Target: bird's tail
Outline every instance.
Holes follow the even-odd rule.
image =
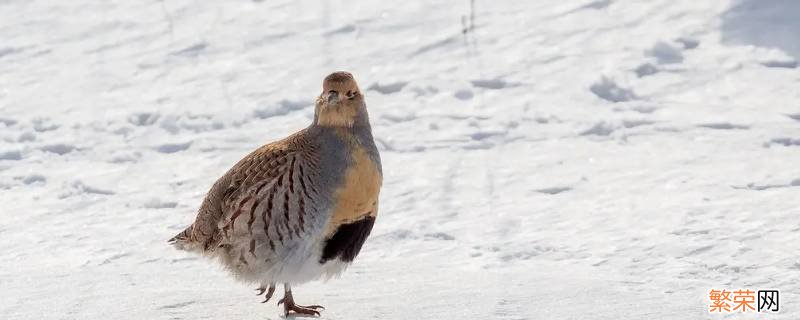
[[[172,245],[176,248],[181,250],[190,251],[202,251],[202,246],[197,243],[191,240],[191,236],[193,229],[193,225],[191,225],[184,230],[176,235],[167,242]]]

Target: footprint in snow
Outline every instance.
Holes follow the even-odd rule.
[[[168,154],[186,150],[187,149],[191,146],[192,142],[186,142],[184,143],[178,143],[164,144],[157,147],[156,148],[157,152]]]
[[[579,135],[584,136],[594,135],[601,136],[609,136],[614,132],[616,128],[610,124],[605,122],[597,122],[594,126],[579,133]]]
[[[640,78],[655,74],[659,72],[658,68],[653,65],[654,64],[648,63],[644,63],[636,68],[634,71],[639,78]]]
[[[683,47],[684,50],[689,50],[694,49],[698,47],[700,43],[700,41],[692,38],[685,37],[681,37],[676,39],[675,38],[675,42],[680,43]]]
[[[745,186],[733,186],[734,189],[743,189],[759,191],[773,189],[777,188],[800,187],[800,178],[793,180],[787,184],[771,184],[759,185],[755,183],[750,183]]]
[[[435,233],[430,233],[423,235],[427,239],[446,240],[445,241],[455,240],[455,237],[449,234],[441,232],[437,232]]]
[[[26,184],[26,185],[30,185],[38,183],[44,184],[46,182],[46,178],[44,176],[36,174],[31,174],[33,175],[24,176],[26,177],[22,178],[22,182]]]
[[[622,123],[623,127],[628,128],[628,129],[637,127],[642,126],[654,124],[656,122],[644,120],[623,120]]]
[[[19,135],[18,139],[17,137],[17,142],[28,142],[36,140],[36,136],[33,132],[27,131]]]
[[[149,126],[154,124],[159,118],[160,114],[156,113],[144,112],[137,113],[130,115],[127,120],[130,124],[137,126]]]
[[[13,126],[14,125],[18,123],[16,120],[9,118],[4,118],[0,117],[0,124],[2,124],[7,127]]]
[[[377,83],[377,82],[370,85],[366,90],[376,91],[384,95],[396,93],[402,90],[407,84],[407,82],[396,82],[384,84]]]
[[[172,55],[178,56],[193,57],[197,57],[208,47],[207,43],[202,42],[190,46],[180,50],[170,53]]]
[[[722,123],[711,123],[701,124],[697,126],[699,127],[719,130],[746,130],[750,128],[749,126],[745,125],[733,124],[725,122],[720,122]]]
[[[572,188],[570,187],[551,187],[549,188],[537,189],[536,192],[548,194],[553,195],[572,190]]]
[[[629,109],[631,110],[639,113],[646,114],[650,114],[658,110],[659,108],[654,106],[642,105],[637,105],[639,106],[634,106]]]
[[[158,198],[153,198],[144,202],[143,207],[149,209],[161,209],[174,208],[177,206],[177,202],[171,201],[165,201]]]
[[[50,123],[49,119],[40,118],[38,119],[34,119],[33,122],[33,127],[35,131],[39,132],[43,132],[52,131],[58,129],[60,126],[56,124]]]
[[[518,86],[518,83],[510,83],[500,78],[496,78],[494,79],[478,79],[470,81],[473,86],[479,88],[496,90],[501,89]]]
[[[585,4],[580,5],[577,7],[557,15],[560,16],[567,15],[575,13],[580,11],[587,10],[601,10],[606,8],[611,5],[612,1],[610,0],[595,0],[589,2]]]
[[[185,301],[187,302],[183,302],[172,304],[164,305],[159,307],[158,309],[162,310],[167,309],[173,309],[182,308],[191,305],[195,303],[195,301]]]
[[[72,145],[68,144],[52,144],[50,145],[46,145],[39,148],[41,150],[47,152],[54,153],[58,155],[64,155],[73,151],[77,148],[76,147]]]
[[[22,159],[22,155],[20,151],[16,150],[11,150],[7,151],[0,151],[0,160],[10,160],[15,161],[20,160]]]
[[[107,195],[112,195],[116,192],[87,185],[81,181],[74,181],[69,187],[65,188],[65,192],[59,195],[59,199],[64,199],[75,195],[84,194]]]
[[[303,111],[309,106],[313,105],[313,102],[306,100],[286,100],[284,99],[276,104],[270,103],[257,108],[253,113],[256,118],[261,119],[267,119],[273,117],[286,115],[298,111]]]
[[[797,60],[790,58],[779,59],[775,58],[769,59],[764,59],[760,61],[761,65],[771,68],[786,68],[790,69],[797,68],[798,64]]]
[[[712,245],[711,245],[707,245],[709,246],[703,246],[692,250],[686,253],[685,256],[692,256],[700,254],[708,251],[714,248],[713,247]]]
[[[615,103],[634,100],[638,98],[634,92],[630,89],[621,87],[613,80],[603,76],[600,80],[592,84],[589,89],[591,93],[604,100]]]
[[[348,24],[333,30],[326,32],[325,35],[328,36],[332,35],[339,34],[351,33],[357,30],[356,26],[351,24]]]
[[[769,147],[774,144],[779,145],[786,146],[784,147],[800,146],[800,138],[796,139],[791,138],[787,137],[778,137],[776,138],[772,138],[769,142],[765,143],[764,147]]]
[[[661,41],[656,43],[653,47],[645,52],[646,55],[654,57],[659,64],[667,64],[682,63],[684,58],[681,49],[671,44],[666,42]]]
[[[460,89],[462,90],[458,90],[454,93],[454,97],[455,97],[460,100],[469,100],[473,98],[474,96],[473,92],[467,89]]]
[[[757,61],[762,65],[766,67],[773,68],[787,68],[792,69],[798,67],[798,62],[795,58],[783,51],[775,49],[760,49],[756,51],[758,56]]]

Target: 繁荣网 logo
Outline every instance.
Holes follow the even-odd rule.
[[[774,313],[779,311],[779,290],[762,290],[740,289],[735,290],[719,289],[710,289],[708,296],[711,303],[709,306],[709,313],[734,312],[767,312]]]

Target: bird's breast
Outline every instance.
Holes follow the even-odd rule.
[[[377,214],[379,194],[382,182],[382,175],[378,166],[362,147],[354,147],[351,153],[351,160],[344,173],[343,182],[334,192],[334,203],[332,216],[325,233],[329,237],[341,226],[369,218],[374,219]]]

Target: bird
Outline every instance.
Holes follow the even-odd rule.
[[[292,292],[292,285],[338,276],[355,260],[376,222],[383,176],[380,156],[373,137],[364,96],[351,73],[338,70],[323,78],[322,93],[315,99],[313,120],[307,127],[283,139],[263,145],[242,158],[213,184],[200,205],[193,223],[168,241],[176,248],[201,254],[218,261],[239,281],[258,285],[257,295],[263,294],[266,302],[270,301],[277,285],[284,284],[284,297],[278,301],[287,316],[291,313],[319,316],[323,306],[296,304]]]

